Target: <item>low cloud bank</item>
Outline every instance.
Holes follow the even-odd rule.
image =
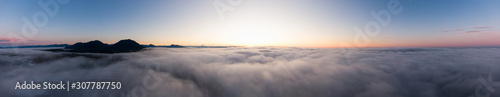
[[[477,87],[482,84],[477,80],[480,75],[486,77],[491,73],[493,82],[500,81],[500,48],[382,48],[360,49],[318,49],[284,48],[182,48],[169,49],[165,48],[154,48],[140,52],[115,54],[102,54],[80,53],[50,52],[33,49],[18,49],[18,54],[9,49],[0,49],[0,95],[7,97],[14,97],[19,96],[26,97],[49,96],[64,97],[68,96],[75,97],[138,97],[142,96],[153,97],[462,97],[475,96]],[[118,81],[122,83],[122,90],[72,90],[68,91],[62,90],[14,90],[15,84],[23,81],[48,82],[71,81]],[[480,94],[489,93],[493,96],[500,96],[500,91],[490,92],[484,89],[479,89]]]

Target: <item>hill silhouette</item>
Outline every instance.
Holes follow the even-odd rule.
[[[107,48],[114,51],[122,52],[137,51],[143,49],[144,47],[138,43],[133,40],[129,39],[125,39],[127,40],[122,40]]]
[[[73,45],[66,47],[65,49],[83,50],[88,50],[99,49],[103,49],[107,47],[109,45],[102,43],[102,42],[98,40],[93,40],[95,41],[91,41],[84,43],[80,42],[76,43]]]
[[[58,51],[75,52],[79,52],[98,53],[115,53],[134,52],[139,51],[146,48],[135,41],[130,39],[123,39],[125,40],[120,40],[120,41],[114,44],[110,45],[103,43],[102,42],[98,40],[90,41],[85,43],[79,42],[67,47],[64,48],[66,49],[52,49],[46,51]]]

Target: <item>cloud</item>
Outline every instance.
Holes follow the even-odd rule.
[[[456,29],[453,31],[461,31],[465,29],[461,28],[460,29]]]
[[[86,97],[114,97],[123,95],[144,94],[150,97],[201,97],[205,96],[212,97],[244,97],[248,96],[257,97],[461,97],[474,96],[476,87],[481,84],[477,81],[479,75],[493,74],[493,81],[500,81],[500,62],[500,48],[372,48],[350,49],[347,54],[345,49],[314,49],[292,48],[219,48],[215,49],[193,48],[151,48],[145,51],[132,53],[108,54],[76,53],[58,53],[41,51],[36,49],[18,49],[20,53],[15,53],[7,49],[0,49],[0,94],[7,97],[18,96],[42,96],[63,97],[67,96]],[[48,90],[14,90],[15,82],[30,81],[117,81],[122,82],[123,88],[119,90],[72,90],[68,91]],[[499,96],[500,92],[493,92],[491,96]],[[143,84],[157,82],[162,82],[155,85]]]
[[[12,38],[0,38],[0,47],[4,47],[19,46],[24,46],[41,45],[48,45],[53,43],[55,43],[51,41],[35,40],[27,40]]]
[[[482,31],[466,31],[468,32],[464,32],[467,33],[477,33]]]
[[[495,27],[487,26],[475,26],[477,27],[472,27],[470,28],[479,29],[488,29],[493,28]],[[459,29],[455,29],[451,30],[456,32],[466,30],[465,28],[457,28]],[[468,31],[465,33],[471,33],[478,32],[480,31]],[[442,30],[444,31],[440,31],[443,32],[448,32],[448,30]]]
[[[13,42],[18,40],[20,39],[10,38],[0,38],[0,43],[6,43]]]
[[[500,36],[500,33],[496,32],[486,32],[484,33],[480,33],[481,35],[490,36]]]
[[[495,27],[487,26],[477,26],[472,28],[481,29],[486,29],[493,28]]]

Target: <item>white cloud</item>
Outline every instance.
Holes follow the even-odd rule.
[[[76,96],[81,95],[86,97],[91,96],[97,97],[120,96],[124,94],[129,94],[139,87],[145,89],[154,87],[144,87],[144,82],[155,82],[153,78],[144,78],[152,75],[162,79],[158,87],[146,91],[147,97],[182,97],[191,96],[195,97],[204,96],[229,97],[362,97],[460,97],[473,95],[478,84],[477,77],[481,75],[493,74],[494,81],[500,81],[500,60],[500,48],[470,48],[466,49],[452,48],[435,48],[431,49],[421,48],[387,48],[355,49],[347,51],[343,49],[312,49],[290,48],[219,48],[215,49],[181,48],[154,48],[142,52],[113,54],[88,54],[58,53],[27,49],[19,49],[20,53],[15,53],[8,49],[0,49],[0,85],[0,94],[7,96]],[[15,83],[19,81],[32,81],[39,81],[120,81],[123,85],[122,90],[71,90],[70,92],[55,90],[14,90]],[[491,95],[500,95],[498,91]]]

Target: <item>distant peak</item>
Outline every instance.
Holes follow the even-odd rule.
[[[87,52],[106,53],[112,53],[129,52],[133,52],[138,51],[145,48],[135,41],[131,39],[123,39],[112,45],[105,44],[98,40],[91,41],[84,43],[78,42],[73,45],[65,48],[68,49],[72,49],[73,52]]]

